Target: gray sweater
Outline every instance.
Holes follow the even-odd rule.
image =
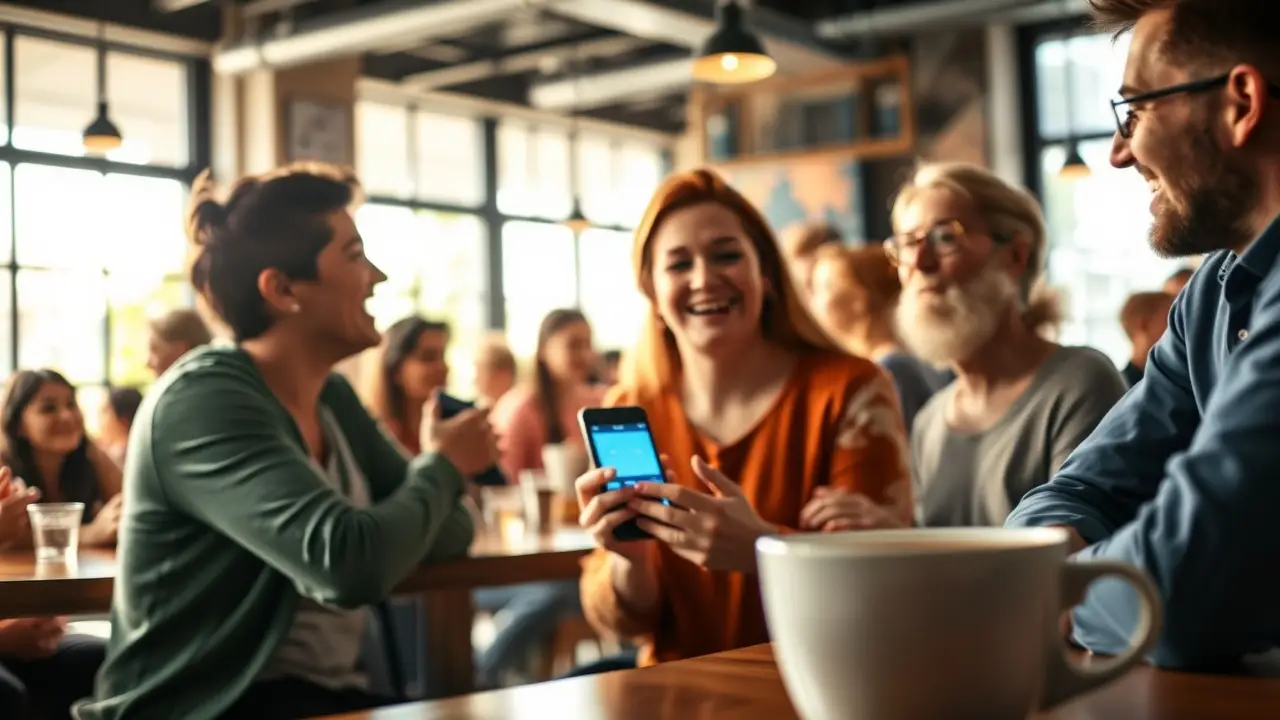
[[[911,439],[912,466],[918,521],[925,526],[1001,526],[1026,492],[1047,482],[1078,444],[1083,441],[1126,391],[1126,384],[1108,358],[1092,348],[1062,347],[1045,361],[1025,391],[990,429],[974,433],[957,431],[948,426],[944,414],[957,388],[954,382],[935,394],[916,416]]]

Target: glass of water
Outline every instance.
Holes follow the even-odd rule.
[[[39,503],[29,505],[27,509],[33,534],[33,540],[36,560],[46,562],[67,562],[76,560],[80,527],[84,511],[84,504],[79,502]]]

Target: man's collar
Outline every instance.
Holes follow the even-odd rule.
[[[1238,256],[1239,264],[1260,277],[1265,277],[1274,266],[1278,255],[1280,255],[1280,215],[1278,215],[1258,237]]]

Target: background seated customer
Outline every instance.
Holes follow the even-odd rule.
[[[386,330],[376,353],[376,361],[366,393],[366,401],[373,415],[411,456],[422,452],[420,441],[424,405],[448,383],[449,369],[445,356],[449,339],[449,327],[444,323],[410,315],[394,323]]]
[[[816,529],[844,519],[861,527],[896,526],[911,519],[911,492],[901,415],[891,383],[872,362],[842,353],[821,332],[797,293],[766,222],[747,200],[707,169],[670,176],[651,201],[636,232],[633,254],[637,283],[652,307],[620,382],[604,404],[643,406],[659,449],[671,458],[668,482],[601,493],[611,469],[591,470],[576,481],[582,522],[600,546],[585,562],[581,585],[585,616],[599,631],[641,641],[640,665],[727,650],[768,640],[754,568],[754,542],[760,535],[803,525]],[[856,517],[841,518],[825,509],[807,516],[801,511],[823,486],[853,491],[870,500]],[[618,543],[611,530],[632,517],[657,539]]]
[[[477,350],[475,361],[475,383],[478,406],[492,408],[502,396],[514,387],[517,377],[517,362],[503,334],[495,332],[485,337]]]
[[[1107,26],[1134,30],[1123,79],[1129,95],[1177,89],[1180,83],[1212,79],[1202,92],[1166,94],[1160,102],[1135,101],[1113,141],[1111,163],[1141,173],[1155,187],[1150,244],[1163,257],[1208,256],[1174,303],[1167,331],[1150,352],[1142,382],[1126,395],[1048,484],[1028,494],[1008,520],[1009,526],[1068,526],[1080,557],[1133,564],[1150,575],[1161,595],[1165,612],[1160,637],[1148,658],[1160,667],[1223,670],[1247,654],[1280,648],[1280,529],[1276,519],[1280,501],[1280,163],[1280,50],[1273,23],[1259,22],[1260,3],[1244,0],[1186,0],[1182,2],[1093,1],[1096,16]],[[1132,590],[1106,579],[1091,586],[1085,602],[1074,610],[1074,640],[1097,653],[1115,653],[1127,647],[1139,615]]]
[[[97,434],[96,441],[111,460],[122,467],[125,459],[129,432],[143,397],[142,392],[136,387],[113,387],[108,390],[107,396],[99,410],[98,423],[99,428]]]
[[[66,635],[66,618],[45,617],[39,618],[0,619],[0,717],[11,719],[63,720],[69,717],[71,703],[92,692],[94,677],[103,659],[105,644],[101,639],[83,635]],[[14,520],[27,517],[25,507],[39,496],[34,489],[22,491],[11,481],[13,476],[8,468],[0,467],[0,543],[16,535],[30,536],[30,529]]]
[[[1174,296],[1162,291],[1134,293],[1128,297],[1120,312],[1119,321],[1131,344],[1132,350],[1129,362],[1120,371],[1130,388],[1142,379],[1150,350],[1166,331],[1168,316]]]
[[[895,268],[882,247],[847,248],[842,245],[828,244],[818,249],[813,270],[813,287],[810,303],[815,315],[831,336],[849,352],[874,361],[883,367],[894,382],[901,403],[906,429],[910,433],[916,413],[933,394],[953,378],[950,373],[923,362],[902,349],[894,327],[894,316],[902,287]]]
[[[958,378],[935,395],[918,413],[910,442],[920,520],[926,526],[1000,525],[1028,489],[1045,483],[1127,388],[1109,359],[1093,349],[1058,346],[1040,336],[1038,329],[1057,315],[1054,298],[1033,292],[1041,280],[1046,250],[1045,229],[1040,209],[1030,194],[1009,185],[987,170],[964,164],[927,164],[920,166],[898,194],[891,213],[895,234],[885,246],[897,263],[904,293],[897,313],[899,333],[908,347],[924,360],[953,367]]]
[[[183,308],[169,311],[149,321],[148,353],[147,366],[158,377],[184,354],[193,349],[210,343],[212,339],[211,333],[204,321],[196,310]]]
[[[78,709],[80,720],[143,717],[311,717],[379,705],[357,663],[367,604],[382,600],[422,559],[464,555],[473,537],[471,516],[461,503],[465,478],[496,462],[496,443],[482,410],[440,422],[433,407],[425,410],[421,441],[427,453],[408,460],[369,415],[348,383],[331,370],[336,363],[377,344],[380,338],[365,304],[384,275],[368,260],[350,213],[352,181],[318,169],[290,168],[237,182],[224,204],[215,201],[207,173],[194,186],[188,232],[200,250],[191,272],[192,283],[233,336],[234,346],[206,348],[186,355],[152,388],[134,424],[135,452],[126,477],[127,512],[113,600],[111,638],[94,697]]]
[[[551,311],[542,321],[537,336],[532,380],[504,394],[492,411],[491,420],[500,439],[501,467],[511,483],[522,482],[523,472],[543,470],[542,449],[549,444],[564,445],[586,454],[576,418],[581,408],[599,405],[604,391],[587,383],[597,359],[592,345],[592,331],[583,312],[573,309],[559,309]],[[480,688],[497,686],[503,673],[514,669],[533,648],[549,645],[561,620],[582,614],[577,580],[485,587],[474,592],[475,608],[494,612],[498,630],[491,644],[477,658],[476,666]]]
[[[809,223],[788,228],[783,235],[783,257],[793,283],[802,297],[807,299],[812,290],[812,273],[819,249],[828,245],[843,246],[844,240],[837,228],[825,223]]]
[[[86,435],[83,415],[78,404],[74,387],[59,372],[46,370],[18,370],[8,379],[0,412],[0,464],[7,465],[27,487],[38,489],[42,502],[82,502],[85,508],[79,542],[81,546],[109,546],[115,544],[121,513],[121,468]],[[24,513],[7,521],[26,528],[28,516]],[[31,540],[29,533],[19,533],[27,545]]]

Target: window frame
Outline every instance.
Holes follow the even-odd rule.
[[[20,35],[97,49],[99,43],[96,39],[14,24],[0,24],[0,49],[4,54],[3,77],[4,106],[3,121],[7,131],[0,146],[0,162],[9,163],[11,179],[17,175],[17,168],[24,164],[93,171],[104,177],[111,174],[145,177],[178,181],[188,192],[198,173],[211,164],[211,69],[207,58],[162,51],[108,40],[105,45],[108,51],[179,63],[186,74],[187,99],[186,118],[187,164],[182,167],[136,164],[95,157],[62,155],[18,148],[12,145],[16,114],[16,84],[15,41]],[[54,270],[43,266],[19,263],[16,202],[17,192],[15,183],[11,181],[8,188],[9,222],[9,257],[0,267],[8,276],[9,366],[19,369],[20,344],[18,278],[22,270]],[[102,363],[103,377],[96,383],[85,382],[87,386],[106,387],[112,378],[113,332],[111,324],[112,309],[109,293],[103,308],[102,345],[104,355]],[[86,124],[92,119],[93,107],[85,107]],[[160,282],[171,282],[181,275],[169,273]],[[97,268],[109,284],[109,269]]]

